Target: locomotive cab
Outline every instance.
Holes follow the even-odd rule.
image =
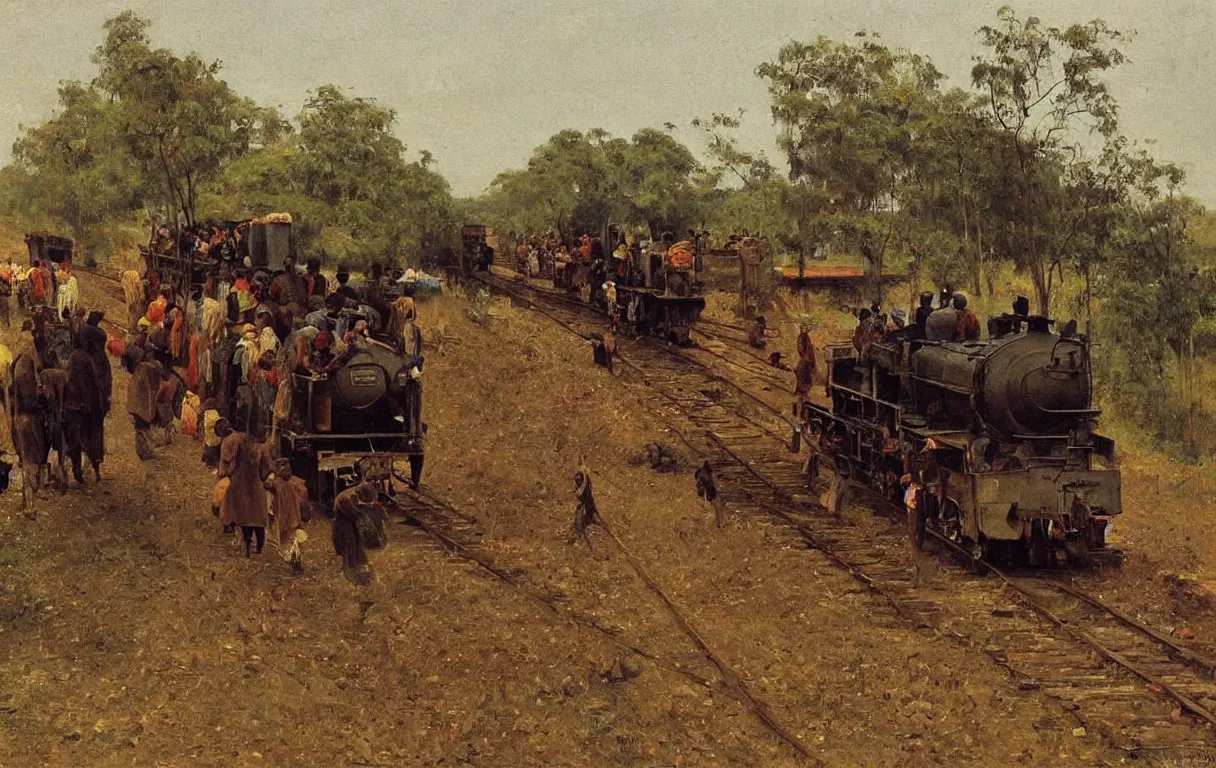
[[[57,264],[67,263],[71,265],[75,243],[70,239],[53,235],[39,234],[27,234],[24,239],[27,246],[31,267],[35,261],[53,262]]]

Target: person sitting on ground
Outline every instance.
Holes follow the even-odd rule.
[[[593,359],[595,364],[607,368],[610,374],[614,373],[613,359],[616,355],[615,337],[610,333],[601,334],[594,331],[591,335],[593,351]]]

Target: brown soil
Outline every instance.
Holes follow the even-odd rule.
[[[1119,760],[1054,704],[1036,692],[1020,692],[981,653],[905,626],[864,590],[781,528],[735,515],[718,531],[688,472],[660,476],[629,461],[647,442],[678,442],[638,408],[631,386],[590,365],[591,351],[541,318],[501,307],[485,327],[469,321],[458,298],[426,303],[421,321],[444,346],[429,353],[425,384],[429,440],[425,483],[480,523],[482,544],[502,567],[526,570],[525,581],[564,596],[567,609],[613,630],[619,641],[557,615],[517,590],[439,551],[421,531],[394,524],[389,548],[373,556],[375,583],[360,589],[343,580],[324,519],[307,525],[306,576],[294,579],[273,550],[247,561],[209,513],[210,475],[199,462],[200,445],[181,437],[146,464],[134,459],[131,428],[123,413],[127,376],[117,369],[102,484],[66,493],[43,492],[33,521],[22,516],[17,492],[0,497],[0,765],[651,765],[805,765],[736,699],[600,530],[593,531],[594,553],[566,542],[573,513],[573,473],[584,462],[595,479],[597,502],[615,531],[714,649],[817,758],[830,765],[1113,764]],[[86,298],[112,304],[95,283],[85,282]],[[622,643],[659,657],[639,661]],[[622,667],[641,675],[620,681]]]

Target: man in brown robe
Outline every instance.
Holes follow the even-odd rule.
[[[360,530],[365,515],[371,514],[378,498],[376,488],[370,483],[362,483],[338,494],[334,505],[335,515],[332,526],[332,543],[335,551],[342,559],[344,574],[352,582],[361,585],[367,584],[370,579],[368,568],[368,558]]]
[[[168,375],[157,361],[147,360],[139,363],[134,369],[127,393],[127,411],[132,417],[135,428],[135,447],[137,456],[142,460],[148,460],[154,457],[149,444],[148,433],[157,416],[157,398],[162,382]]]
[[[800,332],[797,341],[797,348],[799,360],[795,367],[795,378],[796,382],[794,391],[796,407],[806,401],[814,381],[817,370],[817,360],[815,348],[809,332],[809,327],[805,325],[800,328]]]
[[[63,449],[71,460],[73,477],[83,486],[82,450],[88,457],[94,472],[95,480],[100,481],[100,465],[104,458],[104,430],[105,408],[103,388],[97,377],[94,361],[82,350],[74,350],[68,359],[67,379],[62,411]]]
[[[253,442],[245,432],[235,431],[223,440],[217,478],[228,478],[230,482],[221,504],[221,520],[227,525],[241,526],[246,557],[250,557],[254,538],[256,538],[256,553],[261,554],[264,545],[265,529],[268,523],[268,511],[264,482],[271,472],[270,460],[264,445]]]
[[[274,476],[266,482],[266,488],[273,495],[272,512],[278,532],[280,556],[290,564],[294,574],[299,575],[303,573],[303,569],[299,544],[306,539],[302,530],[302,507],[308,503],[306,486],[302,478],[293,476],[290,461],[281,458],[275,465]]]

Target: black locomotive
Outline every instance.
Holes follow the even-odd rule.
[[[488,242],[489,231],[486,226],[478,224],[465,224],[461,230],[461,249],[459,253],[460,269],[470,271],[487,271],[494,260],[494,251]]]
[[[417,489],[423,469],[425,425],[421,421],[421,390],[414,374],[421,366],[421,358],[411,359],[382,339],[359,340],[354,354],[337,371],[321,375],[292,374],[299,419],[279,434],[279,454],[291,460],[294,471],[307,483],[311,497],[324,509],[328,509],[339,492],[360,481],[386,481],[397,475],[397,465],[407,460],[410,468],[409,484]],[[329,431],[318,430],[315,409],[322,397],[329,402]]]
[[[915,340],[911,328],[867,347],[863,355],[851,345],[830,345],[824,350],[829,363],[828,404],[803,403],[799,408],[800,432],[794,444],[807,443],[812,453],[807,465],[808,481],[813,481],[823,457],[843,476],[866,485],[896,503],[910,482],[922,481],[929,524],[974,553],[1042,567],[1069,559],[1084,561],[1106,550],[1105,531],[1110,517],[1121,512],[1120,474],[1115,461],[1113,441],[1095,433],[1099,411],[1093,407],[1090,347],[1087,337],[1052,333],[1047,318],[1030,317],[1024,330],[987,341],[954,343]]]

